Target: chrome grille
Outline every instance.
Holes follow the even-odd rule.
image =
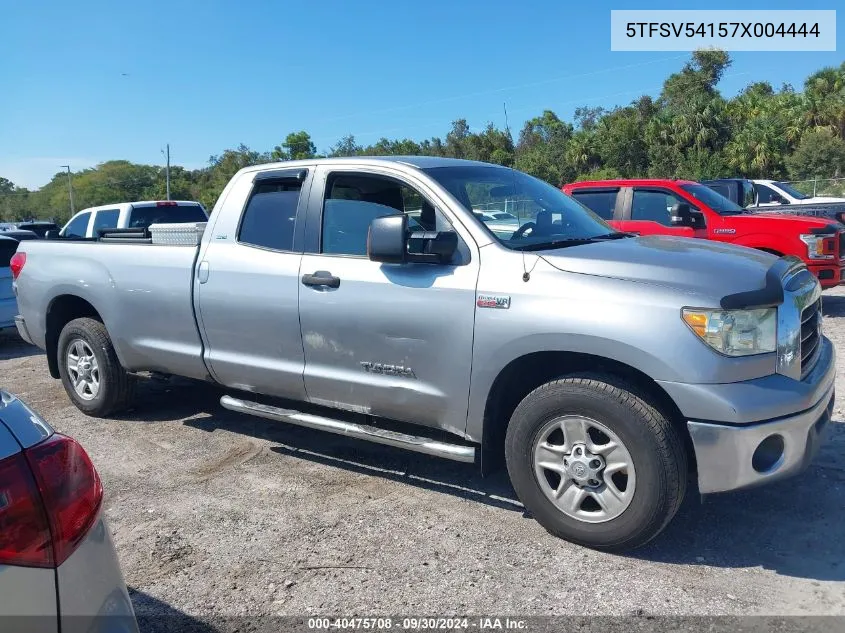
[[[817,358],[820,344],[820,321],[822,317],[821,310],[821,299],[819,298],[804,309],[801,315],[801,374],[802,378],[811,370]]]

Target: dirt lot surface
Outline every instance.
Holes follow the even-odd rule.
[[[136,409],[116,420],[88,419],[69,403],[60,383],[51,379],[41,352],[10,334],[0,336],[0,384],[32,405],[56,428],[77,438],[90,452],[106,487],[106,512],[139,617],[172,610],[197,615],[283,614],[398,615],[504,614],[845,614],[845,426],[842,406],[838,404],[827,442],[810,470],[797,478],[761,489],[709,498],[704,504],[689,498],[672,524],[655,542],[631,555],[602,554],[555,539],[522,512],[503,473],[482,480],[473,467],[226,412],[218,404],[219,393],[205,386],[145,383]],[[845,291],[825,292],[826,334],[835,341],[840,358],[836,391],[845,395]]]

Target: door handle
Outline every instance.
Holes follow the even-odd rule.
[[[207,282],[209,277],[209,265],[207,261],[203,261],[199,263],[198,273],[198,277],[199,283],[203,284]]]
[[[332,275],[329,271],[317,271],[312,274],[304,274],[301,280],[304,285],[312,287],[321,287],[338,288],[340,284],[340,278]]]

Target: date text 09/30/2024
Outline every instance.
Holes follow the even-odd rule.
[[[465,630],[469,629],[482,630],[527,630],[528,624],[525,620],[519,619],[492,617],[477,617],[473,618],[461,617],[444,618],[432,617],[407,617],[400,620],[388,617],[377,617],[371,618],[361,617],[341,618],[317,617],[308,619],[307,625],[310,630],[388,630],[392,629],[403,630]]]

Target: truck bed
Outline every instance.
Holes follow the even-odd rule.
[[[75,295],[87,301],[100,315],[112,338],[121,363],[130,371],[163,371],[201,379],[208,374],[202,358],[202,342],[198,331],[193,304],[193,280],[198,247],[150,244],[140,241],[123,243],[89,240],[40,240],[27,242],[21,250],[26,251],[27,263],[40,274],[20,281],[26,284],[25,292],[20,292],[20,310],[37,319],[32,329],[35,344],[42,346],[48,315],[59,303],[64,295]]]

